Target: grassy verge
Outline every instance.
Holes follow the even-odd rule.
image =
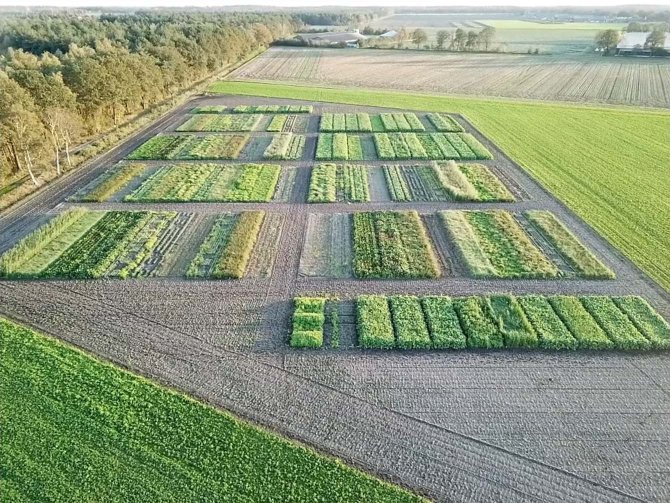
[[[424,501],[418,497],[297,444],[139,377],[13,323],[0,319],[0,397],[2,441],[0,445],[0,488],[4,501],[83,501],[92,500],[114,502],[139,501],[374,501],[385,502]]]
[[[359,89],[335,89],[277,84],[230,82],[218,82],[210,87],[210,91],[237,94],[331,102],[370,106],[383,105],[394,108],[465,114],[471,122],[545,186],[668,290],[670,286],[670,233],[666,232],[667,216],[670,212],[670,177],[665,176],[670,149],[667,133],[670,129],[670,115],[667,111],[629,107],[623,108],[444,96]]]

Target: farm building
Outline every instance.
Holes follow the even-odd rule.
[[[646,43],[647,38],[650,34],[650,32],[627,32],[617,45],[617,55],[651,55],[651,50]],[[666,33],[665,43],[663,47],[666,51],[670,51],[670,33]]]
[[[392,39],[397,37],[398,36],[398,32],[394,30],[391,30],[379,35],[379,38],[386,39]]]
[[[310,46],[337,46],[358,47],[359,41],[369,38],[361,34],[356,30],[349,32],[330,32],[307,34],[300,34],[295,37]]]

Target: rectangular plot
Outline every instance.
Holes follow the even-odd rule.
[[[626,314],[635,326],[650,342],[654,348],[666,348],[670,347],[670,325],[642,298],[635,296],[628,296],[626,297],[614,297],[613,300],[618,307]]]
[[[427,114],[428,119],[439,132],[462,132],[463,128],[455,119],[445,114],[435,113]]]
[[[220,132],[253,131],[263,116],[257,114],[239,115],[207,114],[199,113],[188,119],[176,129],[177,131],[192,132]]]
[[[651,345],[650,341],[643,336],[625,313],[608,297],[594,296],[589,297],[583,297],[580,299],[583,305],[605,332],[617,349],[629,350],[632,349],[649,349]]]
[[[451,298],[444,296],[430,296],[422,298],[422,306],[429,330],[433,348],[438,349],[462,349],[466,347],[466,338],[463,332]]]
[[[357,321],[356,321],[358,341],[360,346],[364,348],[386,349],[395,347],[395,339],[391,315],[386,297],[382,296],[360,296],[357,300],[356,305]]]
[[[609,349],[613,347],[612,341],[608,338],[606,334],[580,302],[579,298],[570,296],[553,296],[548,299],[554,310],[565,325],[578,342],[580,348],[589,349]]]
[[[517,298],[520,304],[538,336],[538,346],[544,349],[576,349],[578,345],[577,341],[563,323],[546,298],[539,296],[524,296]]]
[[[498,325],[498,328],[504,338],[505,347],[512,348],[529,348],[537,346],[538,340],[536,333],[518,302],[512,295],[495,295],[487,298],[486,303],[492,317]]]
[[[516,199],[503,183],[485,166],[480,164],[462,164],[457,167],[467,179],[477,192],[478,201],[485,202],[514,202]]]
[[[348,214],[309,214],[305,242],[300,259],[299,272],[302,276],[321,277],[351,277],[351,236],[350,219]]]
[[[392,296],[388,299],[392,315],[392,319],[398,348],[405,349],[427,349],[431,347],[431,341],[419,298],[406,296]]]
[[[210,135],[206,136],[176,135],[174,136],[158,136],[151,139],[146,142],[128,156],[129,159],[180,160],[237,159],[249,139],[249,135]]]

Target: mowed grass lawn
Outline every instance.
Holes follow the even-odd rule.
[[[666,289],[670,291],[670,111],[636,108],[617,108],[443,96],[357,89],[340,89],[247,82],[218,82],[209,87],[212,92],[319,101],[463,114],[478,128],[544,185]]]
[[[2,502],[45,501],[155,502],[160,501],[311,502],[342,501],[417,502],[423,499],[294,443],[120,369],[16,324],[0,319],[0,491]]]

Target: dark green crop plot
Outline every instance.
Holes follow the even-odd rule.
[[[420,299],[416,297],[402,296],[391,296],[389,300],[398,348],[403,349],[427,349],[432,346],[427,325],[424,318]]]
[[[541,296],[526,296],[519,297],[519,301],[526,315],[536,332],[539,340],[539,347],[546,349],[576,349],[578,345],[578,341],[573,336],[563,323],[546,298]]]
[[[357,330],[359,343],[362,348],[369,348],[386,349],[396,347],[393,324],[387,298],[383,296],[374,296],[360,296],[357,301],[356,307],[357,311]]]
[[[398,487],[383,482],[333,459],[240,420],[230,414],[200,403],[22,327],[0,319],[0,411],[0,428],[3,438],[0,444],[0,489],[3,501],[94,501],[117,502],[142,501],[221,501],[350,502],[354,501],[397,502],[416,502],[425,500]]]
[[[451,298],[444,296],[431,296],[422,298],[422,303],[424,315],[430,332],[433,348],[438,349],[462,349],[466,347],[466,338],[462,329]]]
[[[475,297],[470,297],[453,300],[464,334],[465,333],[467,340],[467,347],[472,348],[502,348],[504,345],[504,339],[498,328],[488,312],[485,308],[486,299]]]
[[[295,307],[292,319],[292,331],[290,339],[290,346],[297,348],[315,348],[323,346],[326,299],[317,297],[299,297],[294,300]]]
[[[487,306],[490,310],[490,314],[497,323],[498,329],[503,336],[505,347],[533,347],[537,346],[538,342],[537,336],[533,328],[515,297],[508,295],[494,295],[487,298]]]
[[[587,311],[591,314],[613,342],[616,348],[621,349],[650,349],[652,346],[650,342],[635,326],[627,314],[623,312],[611,298],[600,296],[582,297],[581,300]]]
[[[371,212],[354,214],[354,274],[360,278],[434,278],[440,275],[440,267],[424,225],[418,213],[414,211],[407,212]]]
[[[614,343],[609,339],[603,330],[585,308],[577,297],[567,296],[555,296],[549,297],[549,301],[557,314],[578,342],[580,348],[587,349],[609,349],[614,347]]]

